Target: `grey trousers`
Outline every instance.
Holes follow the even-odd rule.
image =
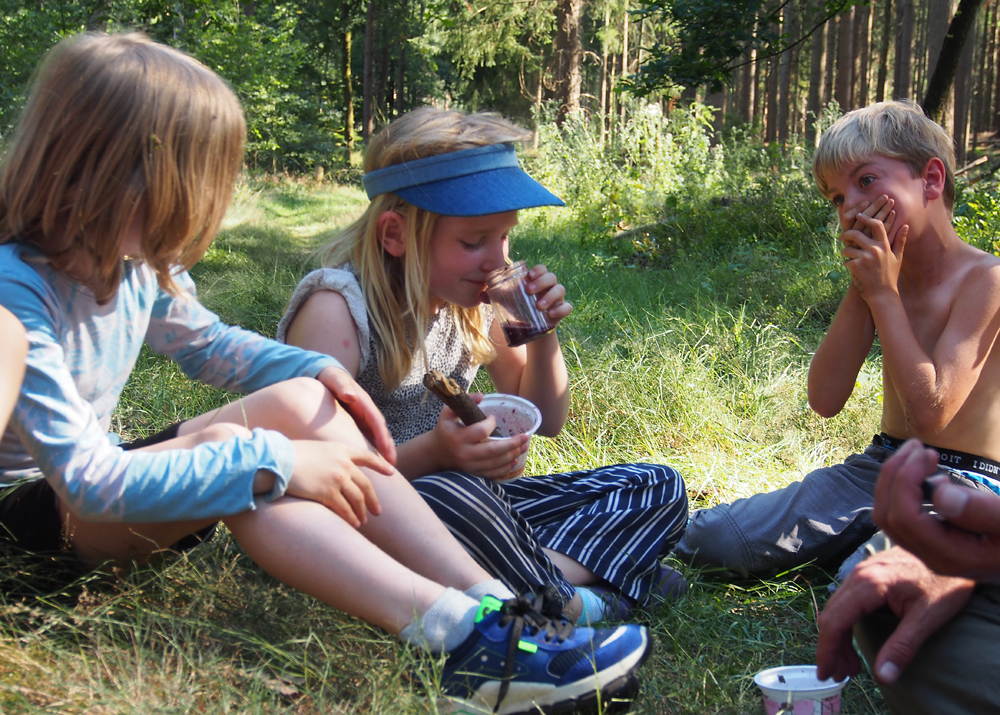
[[[983,715],[1000,712],[1000,692],[996,680],[996,665],[1000,660],[1000,585],[979,585],[964,610],[929,638],[922,646],[896,683],[891,686],[880,686],[881,693],[894,715]],[[862,618],[854,628],[855,640],[870,668],[874,662],[879,649],[900,622],[887,607]]]
[[[878,530],[871,518],[875,484],[883,462],[891,452],[872,443],[863,453],[850,456],[841,464],[816,470],[785,488],[695,512],[690,519],[686,532],[674,551],[675,556],[695,566],[718,566],[741,574],[774,572],[796,567],[812,560],[837,566]]]

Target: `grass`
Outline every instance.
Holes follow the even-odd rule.
[[[704,506],[784,485],[816,467],[842,459],[869,440],[880,413],[880,358],[871,357],[845,410],[832,420],[820,420],[806,405],[805,378],[808,362],[847,278],[831,275],[827,258],[785,261],[765,250],[748,252],[741,263],[706,251],[678,251],[666,262],[643,263],[579,237],[567,211],[526,212],[512,240],[513,256],[546,263],[562,278],[575,309],[560,331],[574,392],[569,423],[558,438],[534,440],[527,471],[537,473],[626,461],[667,462],[682,470],[694,505]],[[6,563],[0,572],[0,712],[29,713],[435,713],[434,660],[402,647],[389,635],[283,587],[258,569],[224,532],[193,554],[115,577],[89,577],[71,587],[53,590],[36,574],[37,564]],[[812,566],[768,579],[731,583],[683,567],[692,588],[678,604],[642,615],[656,642],[633,713],[759,713],[763,707],[751,676],[767,666],[814,662],[817,611],[826,600],[829,575]],[[203,302],[227,321],[271,335],[294,285],[313,262],[313,253],[332,233],[358,215],[366,203],[360,190],[342,187],[249,183],[241,186],[222,233],[193,273]],[[189,382],[170,362],[143,351],[112,424],[126,438],[138,437],[232,399],[219,391]],[[845,690],[843,712],[848,715],[883,713],[884,708],[870,678],[863,674]],[[478,388],[490,389],[482,372]]]

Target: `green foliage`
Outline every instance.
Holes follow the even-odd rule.
[[[956,183],[956,200],[954,210],[954,224],[959,235],[966,241],[985,251],[1000,255],[1000,198],[998,198],[998,186],[996,181],[986,181],[971,185],[959,179]]]

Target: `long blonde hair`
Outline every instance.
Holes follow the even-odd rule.
[[[378,336],[380,374],[387,389],[394,390],[411,370],[415,353],[425,354],[424,341],[432,315],[429,282],[429,243],[438,215],[409,204],[393,193],[376,196],[361,217],[333,239],[324,249],[324,266],[336,266],[351,263],[361,283],[370,322]],[[528,140],[530,133],[494,114],[485,113],[467,114],[457,111],[423,107],[398,118],[373,137],[365,154],[364,169],[366,173],[407,161],[483,146]],[[477,364],[487,364],[495,358],[495,351],[489,339],[482,310],[451,305],[462,339]],[[378,219],[386,211],[396,211],[405,218],[405,252],[399,259],[384,251],[378,235]]]
[[[115,295],[122,276],[121,245],[136,216],[142,216],[141,257],[155,270],[160,287],[175,294],[178,289],[170,274],[179,267],[188,269],[202,257],[221,224],[242,164],[245,125],[239,101],[223,80],[192,58],[136,33],[109,35],[88,33],[65,39],[50,50],[37,71],[27,103],[0,169],[0,244],[16,239],[36,244],[58,270],[86,271],[79,279],[93,289],[98,302],[105,303]]]

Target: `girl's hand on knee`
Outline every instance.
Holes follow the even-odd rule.
[[[496,425],[495,418],[491,416],[482,421],[469,426],[462,424],[450,408],[444,407],[434,431],[446,467],[486,478],[500,478],[508,474],[512,466],[523,451],[527,449],[528,436],[520,435],[506,439],[488,439]],[[473,394],[472,398],[478,402],[482,399],[482,394]]]
[[[347,371],[334,367],[327,367],[317,377],[346,409],[366,437],[370,439],[377,449],[391,465],[396,463],[396,454],[395,443],[387,428],[384,417],[365,390],[361,388]]]
[[[559,283],[555,275],[549,271],[544,265],[540,264],[533,267],[528,273],[526,286],[528,293],[537,296],[539,309],[544,310],[553,323],[557,323],[572,312],[572,305],[565,301],[565,287]]]
[[[356,528],[366,524],[368,511],[377,516],[381,509],[376,493],[370,481],[360,468],[365,467],[386,475],[394,474],[392,466],[378,454],[367,450],[361,450],[342,444],[317,441],[296,440],[292,442],[295,450],[295,468],[286,490],[288,495],[321,503]]]

